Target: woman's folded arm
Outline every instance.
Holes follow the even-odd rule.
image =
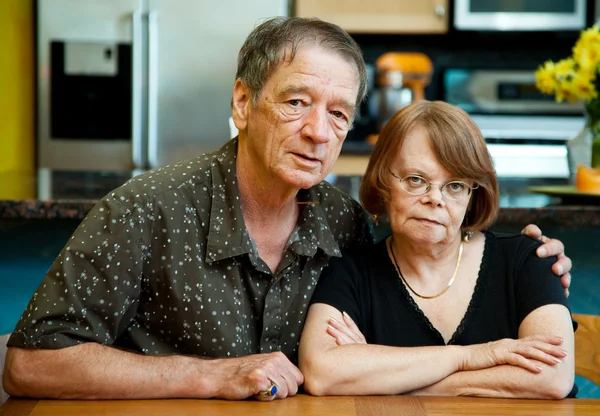
[[[556,347],[561,338],[536,335],[519,340],[506,339],[491,343],[466,346],[397,347],[367,344],[357,328],[351,329],[339,324],[340,331],[330,328],[330,317],[342,323],[344,318],[338,310],[326,304],[316,303],[310,307],[300,346],[299,365],[305,377],[305,388],[309,393],[317,395],[350,395],[416,393],[422,388],[443,389],[448,395],[454,386],[440,383],[456,372],[494,367],[504,363],[534,375],[540,368],[533,359],[551,365],[555,364],[555,358],[561,355],[562,348]],[[428,394],[425,389],[420,394]]]
[[[537,363],[543,370],[536,374],[515,366],[503,365],[475,371],[467,371],[457,372],[430,386],[410,392],[419,395],[455,395],[489,397],[548,399],[560,399],[566,397],[573,387],[574,381],[574,340],[571,317],[568,310],[565,306],[556,304],[549,304],[536,309],[525,318],[519,328],[519,337],[523,338],[530,335],[543,333],[563,337],[561,347],[566,351],[566,355],[555,365],[549,365],[545,363]]]

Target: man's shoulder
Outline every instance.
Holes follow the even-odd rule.
[[[120,187],[114,190],[108,195],[126,206],[133,207],[141,203],[149,203],[159,198],[178,199],[195,192],[199,189],[203,192],[211,192],[213,173],[212,167],[216,164],[227,163],[235,163],[235,154],[227,143],[222,149],[197,156],[191,159],[181,161],[145,172],[132,178]]]
[[[321,204],[332,206],[348,207],[354,210],[357,210],[361,213],[365,213],[358,201],[353,198],[332,184],[326,181],[322,181],[311,189],[319,195]]]
[[[326,222],[334,237],[338,242],[342,248],[351,245],[369,243],[373,242],[373,231],[370,222],[366,213],[359,202],[333,185],[323,180],[322,182],[310,189],[311,197],[315,199],[318,204],[317,210],[321,211],[322,215],[321,219]]]

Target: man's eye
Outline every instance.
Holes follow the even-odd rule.
[[[332,111],[331,114],[335,117],[341,119],[346,119],[345,114],[340,111]]]
[[[301,100],[295,99],[291,100],[288,101],[288,102],[291,106],[296,107],[300,105],[301,104]]]

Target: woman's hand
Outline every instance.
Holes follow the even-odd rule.
[[[464,347],[462,353],[466,352],[460,371],[478,370],[493,367],[499,365],[512,365],[521,367],[534,373],[539,373],[543,369],[534,361],[538,361],[552,366],[560,362],[560,359],[565,357],[567,353],[563,348],[559,347],[564,340],[560,337],[549,335],[534,335],[523,338],[517,339],[504,339],[484,344],[478,344]]]
[[[355,323],[346,312],[342,312],[343,322],[341,322],[333,318],[329,318],[329,323],[327,331],[329,335],[335,338],[338,345],[355,344],[367,344],[364,336]]]
[[[565,290],[565,293],[568,298],[569,292],[569,287],[571,283],[571,276],[570,271],[572,267],[572,262],[570,258],[565,255],[565,251],[563,243],[559,240],[549,238],[543,235],[539,227],[533,224],[528,224],[521,232],[521,233],[533,238],[541,240],[544,244],[538,248],[536,252],[539,258],[544,258],[555,255],[557,256],[557,262],[552,266],[552,270],[556,275],[561,277],[561,283]]]

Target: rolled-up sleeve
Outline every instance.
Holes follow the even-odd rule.
[[[96,342],[109,345],[124,331],[135,316],[141,289],[145,257],[147,256],[153,219],[151,206],[129,199],[125,196],[112,193],[101,200],[90,212],[75,231],[52,265],[24,311],[8,343],[12,347],[64,348],[86,342]]]

